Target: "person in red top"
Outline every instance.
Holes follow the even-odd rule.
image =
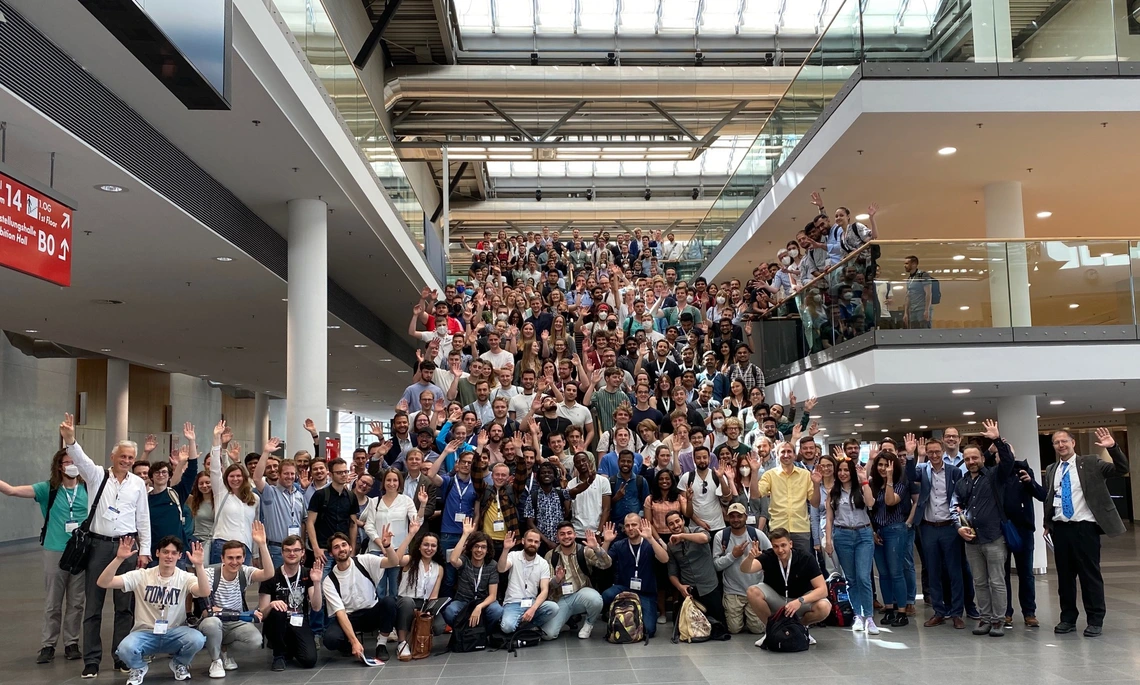
[[[419,315],[419,320],[430,332],[436,329],[436,318],[446,318],[448,333],[452,335],[463,332],[464,328],[462,323],[456,318],[450,316],[446,301],[438,300],[436,291],[429,291],[425,288],[421,293],[424,304],[423,310]],[[427,314],[430,308],[432,315]],[[432,300],[436,300],[433,305]]]

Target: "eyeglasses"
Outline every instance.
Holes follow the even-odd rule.
[[[348,475],[349,471],[347,470],[337,470],[339,471],[334,471],[333,470],[332,475],[337,476],[341,476]]]

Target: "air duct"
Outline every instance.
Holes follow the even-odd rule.
[[[548,198],[540,203],[528,200],[491,200],[483,202],[452,205],[449,218],[453,221],[504,221],[537,222],[573,219],[584,221],[594,219],[616,222],[699,220],[707,215],[713,204],[713,199],[687,200],[656,200],[634,204],[627,199],[601,199],[596,197],[592,202],[582,199],[552,200]]]

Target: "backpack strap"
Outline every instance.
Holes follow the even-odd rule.
[[[368,579],[374,586],[376,582],[366,568],[360,561],[357,557],[353,557],[354,564],[358,571]],[[339,587],[338,590],[339,593]]]
[[[211,589],[209,600],[212,605],[219,585],[222,573],[222,564],[216,564],[208,567],[213,570],[212,576]],[[248,611],[246,598],[247,578],[243,566],[238,573],[239,590],[241,597],[242,611]]]
[[[44,521],[39,536],[39,542],[42,546],[45,540],[45,539],[53,505],[57,497],[59,488],[51,488],[49,492],[46,513],[44,517]]]
[[[175,506],[178,512],[181,524],[185,526],[185,518],[180,499],[177,493],[173,489],[168,487],[166,490],[171,501]]]

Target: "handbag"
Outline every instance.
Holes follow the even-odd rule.
[[[426,658],[431,655],[433,638],[432,624],[434,615],[426,611],[415,611],[411,631],[408,641],[411,652],[410,659],[417,660]],[[399,660],[408,660],[402,656]]]
[[[94,500],[90,506],[88,515],[84,522],[73,531],[59,560],[59,568],[73,575],[86,571],[91,550],[92,542],[90,535],[90,526],[98,507],[100,499],[111,473],[109,468],[105,473]]]

